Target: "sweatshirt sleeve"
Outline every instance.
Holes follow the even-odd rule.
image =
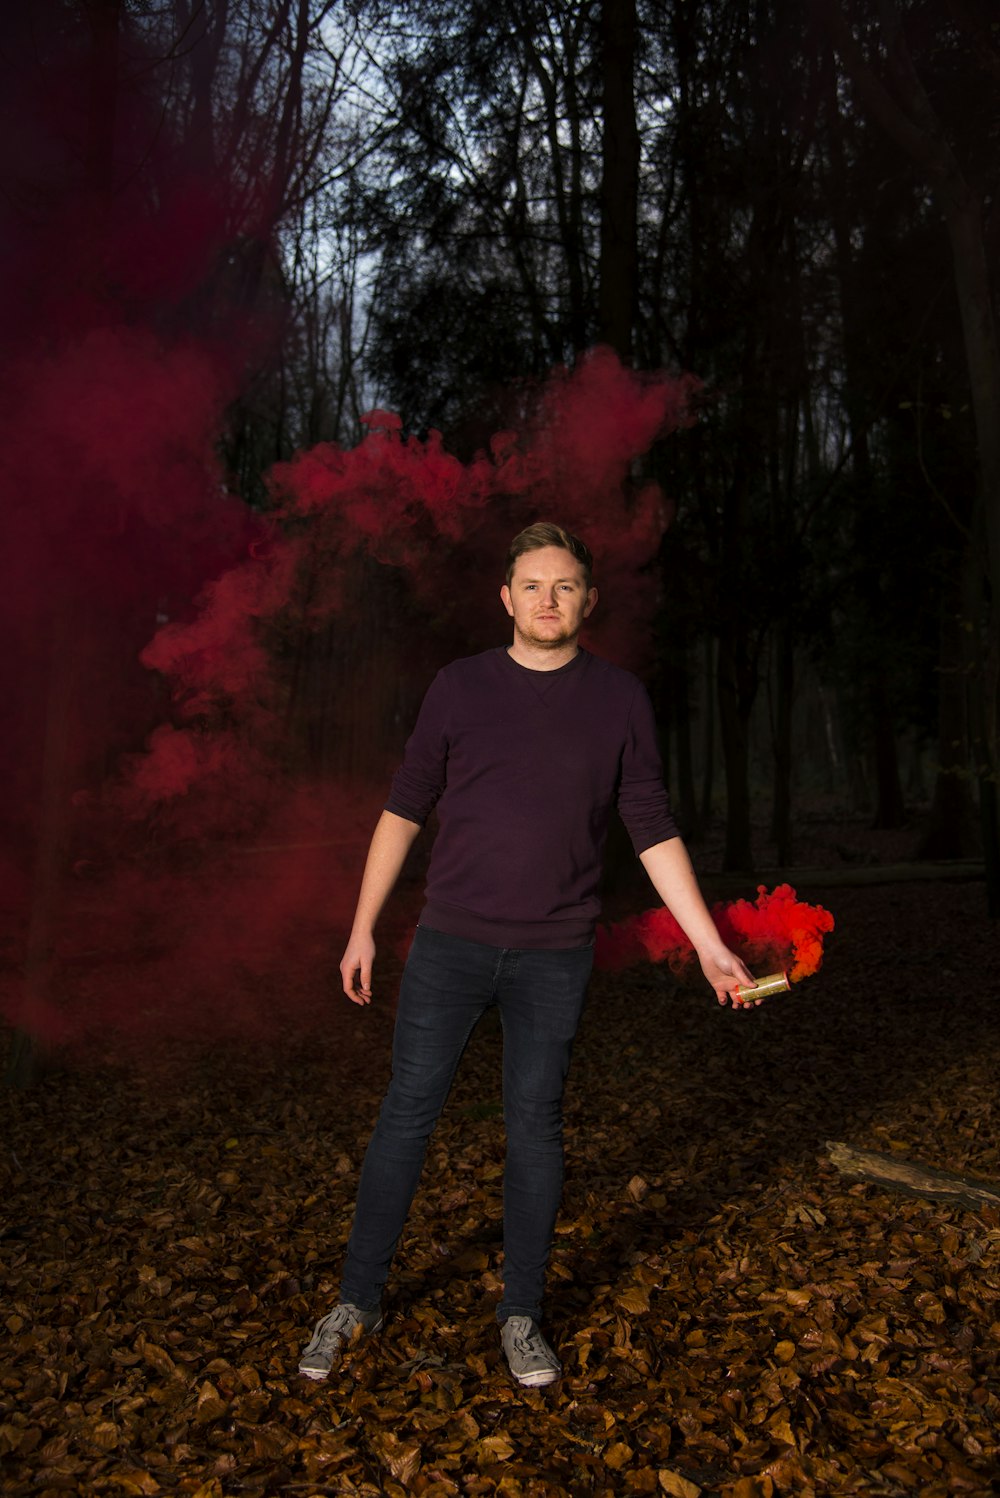
[[[618,809],[630,837],[637,856],[649,848],[678,835],[679,830],[673,816],[665,787],[652,706],[645,688],[638,683],[631,704],[622,759],[617,801]]]
[[[447,712],[449,693],[444,671],[437,675],[426,693],[413,730],[405,746],[403,761],[393,777],[389,795],[384,809],[423,826],[445,788],[448,751],[447,726]]]

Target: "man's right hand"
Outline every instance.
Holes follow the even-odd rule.
[[[364,1006],[371,1002],[371,984],[375,947],[373,932],[380,913],[401,871],[407,855],[421,829],[418,823],[386,810],[380,816],[369,850],[350,938],[340,965],[344,994],[354,1003]]]
[[[360,1005],[368,1005],[372,997],[371,980],[376,947],[372,937],[359,937],[352,935],[340,965],[344,993],[353,1002]]]

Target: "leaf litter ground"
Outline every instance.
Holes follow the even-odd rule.
[[[959,1174],[999,1177],[1000,956],[980,883],[799,891],[833,908],[838,922],[821,974],[756,1011],[738,1015],[652,966],[595,978],[567,1096],[567,1182],[551,1272],[546,1327],[566,1366],[559,1385],[526,1393],[509,1382],[493,1320],[502,1264],[500,1189],[503,1157],[498,1026],[488,1016],[474,1036],[436,1137],[394,1274],[384,1333],[348,1356],[325,1385],[299,1379],[295,1361],[314,1320],[329,1307],[349,1226],[360,1161],[387,1075],[396,961],[383,962],[380,1001],[360,1012],[336,997],[333,969],[287,978],[330,995],[326,1022],[307,1038],[104,1060],[53,1072],[29,1092],[3,1094],[0,1449],[4,1494],[287,1495],[621,1495],[919,1494],[923,1498],[995,1493],[1000,1472],[1000,1218],[849,1182],[827,1160],[826,1140],[906,1156]]]

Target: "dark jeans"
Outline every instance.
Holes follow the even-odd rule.
[[[556,950],[502,949],[450,936],[418,926],[404,972],[395,1027],[392,1077],[366,1154],[341,1286],[341,1299],[370,1310],[377,1307],[421,1172],[427,1143],[446,1100],[462,1053],[478,1019],[495,1002],[503,1028],[503,1096],[507,1146],[503,1196],[505,1285],[497,1316],[500,1321],[515,1313],[540,1318],[543,1287],[563,1181],[562,1095],[592,966],[593,947]]]

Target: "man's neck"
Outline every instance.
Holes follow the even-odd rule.
[[[524,668],[541,672],[548,672],[556,670],[567,664],[575,658],[580,651],[576,639],[553,649],[534,647],[522,640],[516,639],[507,651],[511,659]]]

